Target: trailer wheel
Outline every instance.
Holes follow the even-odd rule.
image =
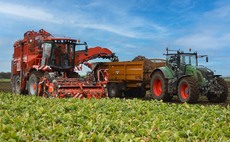
[[[197,80],[192,77],[185,77],[181,79],[178,86],[178,96],[181,102],[196,103],[198,101],[200,93]]]
[[[137,88],[137,97],[140,98],[144,98],[146,94],[146,91],[144,87],[141,87]]]
[[[217,95],[218,94],[208,94],[207,97],[209,101],[209,102],[216,103],[222,103],[226,101],[228,96],[228,86],[226,82],[223,78],[217,78],[217,82],[222,88],[223,86],[223,91],[222,93]]]
[[[33,73],[32,73],[29,78],[28,85],[28,94],[31,95],[38,95],[38,85],[41,77],[41,73],[37,72]]]
[[[133,97],[131,98],[135,97],[140,98],[144,98],[146,94],[146,91],[144,87],[138,87],[136,88],[131,88],[125,91],[124,92],[125,97]]]
[[[111,83],[108,88],[109,88],[108,91],[108,96],[111,98],[117,97],[121,97],[122,93],[120,88],[119,85],[120,84],[112,83]]]
[[[151,84],[150,88],[151,94],[154,99],[166,101],[170,101],[172,98],[173,97],[168,94],[168,81],[160,71],[157,71],[157,72],[153,74],[151,80]]]

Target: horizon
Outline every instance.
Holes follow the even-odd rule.
[[[193,51],[197,51],[199,55],[209,55],[209,62],[207,63],[203,60],[199,60],[201,64],[206,66],[216,73],[230,78],[230,66],[225,64],[230,61],[230,47],[230,30],[228,27],[230,23],[230,2],[226,0],[212,0],[214,1],[205,0],[201,1],[197,0],[173,0],[175,1],[166,0],[162,1],[158,0],[133,0],[125,1],[119,0],[115,1],[107,0],[81,0],[77,1],[71,0],[48,1],[44,0],[40,1],[31,1],[27,0],[19,1],[14,0],[12,1],[2,0],[0,3],[0,25],[1,29],[0,40],[0,72],[11,72],[11,60],[13,52],[13,45],[17,40],[22,39],[25,32],[31,30],[37,31],[43,29],[55,35],[61,35],[87,42],[90,47],[100,46],[111,50],[119,57],[120,61],[130,61],[139,55],[145,56],[147,58],[158,58],[165,59],[164,55],[166,47],[177,50],[188,51],[190,47]],[[93,60],[90,62],[105,61],[107,60]]]

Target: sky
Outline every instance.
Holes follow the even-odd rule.
[[[44,29],[54,35],[69,37],[76,39],[80,39],[87,42],[90,47],[100,46],[108,48],[112,51],[119,57],[120,61],[128,61],[140,55],[150,58],[165,58],[166,46],[170,49],[185,51],[187,52],[190,48],[200,54],[204,54],[209,56],[209,62],[205,63],[205,59],[201,59],[200,63],[215,71],[215,74],[220,74],[224,76],[230,76],[230,9],[230,4],[229,0],[115,0],[33,0],[35,1],[27,0],[0,0],[0,72],[7,72],[11,70],[11,60],[13,52],[13,45],[15,41],[23,38],[23,34],[27,31]]]

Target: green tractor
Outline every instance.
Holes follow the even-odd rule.
[[[208,62],[208,55],[203,55],[199,56],[196,52],[192,53],[190,48],[190,52],[186,53],[176,50],[168,50],[168,48],[165,50],[167,51],[166,58],[166,66],[158,68],[153,71],[151,75],[151,83],[150,88],[151,94],[154,99],[166,101],[171,101],[174,95],[178,95],[180,101],[183,102],[193,103],[197,102],[201,94],[207,97],[210,102],[217,103],[225,102],[227,100],[228,92],[228,88],[227,84],[224,79],[220,77],[222,75],[214,75],[214,72],[206,67],[202,66],[198,66],[198,58],[206,57],[206,62]]]

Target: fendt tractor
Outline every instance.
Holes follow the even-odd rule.
[[[49,33],[42,29],[38,32],[32,31],[27,31],[24,35],[24,39],[15,42],[14,46],[14,50],[12,62],[12,71],[11,81],[12,89],[13,93],[20,94],[25,94],[42,96],[49,97],[60,97],[89,98],[93,97],[96,98],[107,97],[104,87],[107,81],[103,78],[107,76],[106,70],[102,70],[98,71],[97,76],[98,80],[88,77],[83,79],[79,78],[79,74],[75,71],[80,68],[82,64],[88,65],[90,68],[90,64],[86,61],[97,58],[105,58],[114,61],[118,60],[114,53],[107,49],[99,47],[89,48],[86,42],[82,43],[81,42],[71,38],[63,38],[55,37]],[[85,49],[76,51],[75,48],[79,46]]]
[[[198,55],[197,52],[192,53],[190,48],[190,52],[186,53],[181,51],[175,50],[167,50],[166,57],[166,63],[164,67],[160,67],[154,70],[151,76],[151,86],[150,90],[153,98],[158,99],[156,100],[170,101],[174,95],[178,95],[181,102],[196,103],[201,95],[207,96],[208,100],[211,102],[219,103],[224,102],[227,100],[228,93],[228,89],[227,84],[224,79],[220,77],[222,75],[214,75],[214,72],[206,67],[198,65],[198,58],[206,57],[206,62],[208,62],[208,55]]]

